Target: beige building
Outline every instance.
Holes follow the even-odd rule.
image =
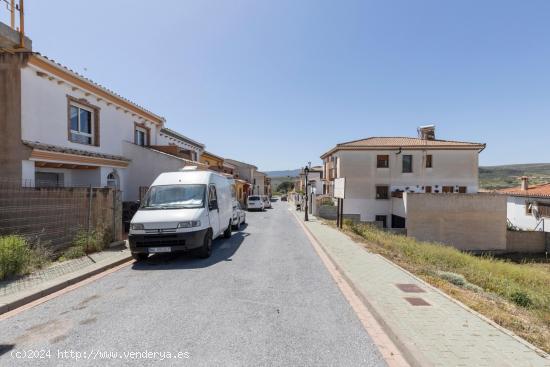
[[[321,156],[323,163],[323,194],[333,195],[334,178],[346,178],[346,187],[344,205],[344,215],[363,221],[380,221],[387,227],[402,228],[406,227],[406,212],[402,197],[404,192],[415,193],[478,193],[478,156],[486,144],[435,139],[435,126],[419,127],[419,137],[373,137],[339,144]]]

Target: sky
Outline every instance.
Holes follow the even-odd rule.
[[[372,136],[415,136],[418,125],[435,124],[437,138],[487,143],[487,148],[480,155],[480,165],[550,162],[550,1],[546,0],[364,0],[360,1],[290,0],[189,0],[141,1],[135,0],[87,1],[25,0],[26,32],[33,41],[33,49],[57,61],[166,118],[166,126],[203,143],[215,154],[256,164],[262,170],[292,169],[320,161],[319,156],[337,143]]]

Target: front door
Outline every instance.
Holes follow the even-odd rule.
[[[215,185],[211,184],[209,187],[209,198],[208,202],[210,223],[213,233],[213,238],[217,237],[220,233],[219,207],[218,206],[217,194]]]

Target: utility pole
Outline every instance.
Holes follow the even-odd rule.
[[[308,215],[308,180],[309,168],[307,165],[304,169],[305,177],[305,216],[304,220],[307,221],[309,220]]]

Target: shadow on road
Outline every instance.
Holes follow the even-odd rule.
[[[231,261],[231,257],[235,254],[245,239],[250,234],[243,231],[248,226],[244,224],[239,232],[235,232],[230,239],[225,239],[221,237],[213,241],[212,255],[207,259],[203,259],[197,258],[193,252],[169,254],[157,254],[150,256],[146,261],[136,262],[132,265],[132,269],[137,270],[160,270],[183,269],[195,269],[208,267],[223,261]]]

